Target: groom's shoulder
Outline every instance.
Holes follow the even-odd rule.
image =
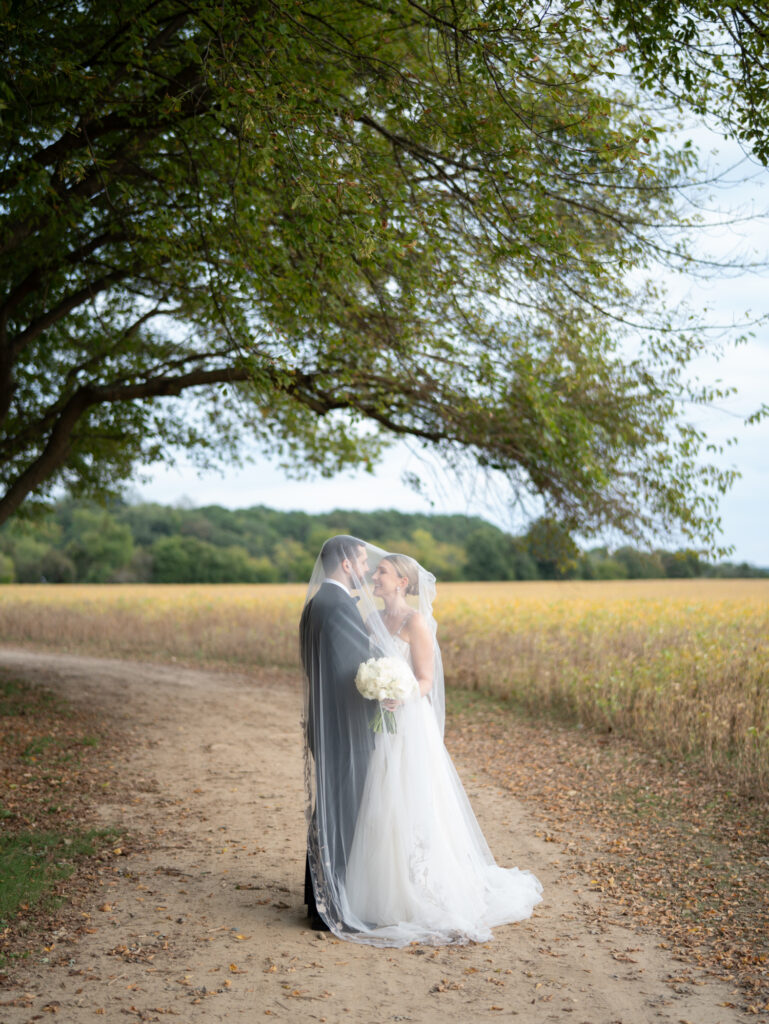
[[[332,582],[324,581],[320,586],[313,600],[317,601],[320,599],[321,603],[344,603],[350,600],[350,596],[344,588]]]
[[[336,585],[324,582],[320,587],[306,608],[312,609],[311,614],[314,616],[321,616],[326,614],[337,607],[352,603],[351,600],[344,590]]]

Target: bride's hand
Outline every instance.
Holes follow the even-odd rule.
[[[388,699],[381,702],[384,708],[389,711],[393,711],[400,706],[403,702],[392,699]]]

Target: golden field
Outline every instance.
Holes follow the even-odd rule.
[[[655,580],[598,582],[459,583],[441,585],[435,609],[448,685],[491,692],[534,714],[544,714],[632,736],[651,749],[675,757],[693,758],[750,793],[769,788],[769,580]],[[0,586],[0,642],[119,657],[250,667],[297,666],[297,624],[305,593],[304,585],[68,585]]]

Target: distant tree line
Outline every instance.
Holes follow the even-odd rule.
[[[540,518],[524,534],[514,537],[476,516],[405,513],[392,510],[361,512],[339,510],[324,514],[279,511],[260,506],[232,511],[215,505],[200,508],[170,507],[154,504],[115,504],[108,508],[80,501],[62,500],[41,517],[12,519],[0,529],[0,583],[144,582],[173,583],[295,582],[308,580],[322,542],[333,533],[352,533],[389,550],[409,553],[443,580],[498,580],[729,577],[769,576],[769,571],[732,563],[709,564],[691,550],[645,552],[632,547],[580,549],[568,533],[552,519]]]

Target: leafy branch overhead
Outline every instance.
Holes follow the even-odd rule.
[[[628,41],[627,57],[644,85],[717,120],[728,134],[742,140],[764,165],[769,164],[769,11],[763,0],[674,0],[613,0],[610,4],[612,19],[620,38]]]
[[[619,91],[610,74],[618,45],[583,4],[367,3],[348,0],[249,3],[245,0],[46,4],[0,2],[2,44],[0,214],[0,521],[64,481],[76,495],[110,492],[142,465],[185,446],[204,463],[237,457],[244,436],[296,468],[330,474],[351,463],[372,466],[385,442],[399,435],[414,436],[455,466],[468,458],[504,474],[515,492],[543,495],[549,512],[586,533],[612,525],[637,539],[670,527],[715,546],[716,502],[732,475],[699,462],[704,439],[681,419],[682,405],[715,396],[686,383],[685,364],[705,343],[695,332],[679,333],[651,291],[635,294],[624,284],[628,273],[660,259],[678,265],[689,257],[670,227],[683,226],[675,197],[697,171],[691,149],[667,149],[655,119]],[[623,346],[633,323],[639,355],[629,359]]]

